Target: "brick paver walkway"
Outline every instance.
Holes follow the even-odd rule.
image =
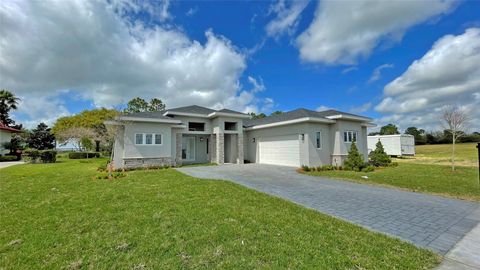
[[[328,179],[299,174],[294,168],[280,166],[253,164],[231,165],[200,167],[187,167],[177,169],[195,177],[214,179],[225,179],[269,194],[287,199],[299,204],[362,226],[372,230],[388,234],[406,240],[418,246],[428,248],[444,255],[466,234],[479,223],[478,211],[474,212],[480,205],[479,203],[464,201],[376,186],[359,184],[346,181]]]

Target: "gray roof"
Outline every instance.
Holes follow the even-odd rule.
[[[132,117],[146,118],[165,119],[173,119],[170,117],[162,115],[167,112],[172,112],[189,113],[194,114],[207,115],[214,112],[219,112],[235,114],[246,115],[246,114],[236,111],[227,109],[215,110],[200,106],[196,105],[191,105],[193,106],[188,106],[169,109],[161,111],[151,112],[145,112],[133,113],[123,114],[123,116]]]
[[[191,105],[193,106],[189,106],[174,108],[166,110],[166,111],[171,112],[176,112],[189,113],[207,115],[214,112],[221,112],[225,113],[238,114],[244,115],[246,114],[236,111],[227,109],[215,110],[208,108],[196,105]]]
[[[132,113],[124,114],[121,116],[132,117],[145,118],[164,119],[169,119],[171,120],[173,118],[169,117],[163,116],[164,111],[157,111],[153,112],[144,112]]]
[[[334,110],[316,111],[301,108],[294,110],[290,111],[258,119],[249,119],[243,121],[245,127],[249,127],[274,123],[279,122],[287,121],[297,119],[308,117],[323,118],[327,119],[326,116],[340,115],[338,114],[357,117],[361,117],[365,118],[365,117],[348,113],[338,111]]]

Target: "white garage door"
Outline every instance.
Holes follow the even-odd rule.
[[[263,137],[258,139],[259,163],[265,164],[269,164],[291,166],[300,167],[300,154],[299,139],[298,135],[289,135],[287,136]]]

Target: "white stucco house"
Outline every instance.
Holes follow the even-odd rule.
[[[250,162],[298,167],[302,165],[315,166],[328,164],[341,165],[346,157],[352,141],[356,141],[360,152],[367,158],[367,127],[373,126],[371,118],[342,112],[334,110],[318,111],[299,109],[260,119],[251,119],[250,115],[228,109],[216,110],[194,105],[157,112],[145,112],[121,115],[113,121],[106,122],[106,124],[116,126],[116,131],[113,156],[113,164],[115,169],[144,166],[169,165],[178,166],[182,164],[203,163],[213,162],[218,164]]]
[[[9,127],[2,122],[0,120],[0,155],[8,154],[9,150],[5,149],[4,144],[11,141],[12,133],[17,133],[22,131]]]

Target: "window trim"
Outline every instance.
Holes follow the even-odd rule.
[[[157,133],[147,132],[145,133],[134,133],[134,145],[143,146],[162,146],[163,144],[163,134],[161,133]],[[152,136],[152,142],[151,144],[147,144],[146,141],[146,136],[147,134],[151,134]],[[137,135],[142,135],[142,142],[141,144],[137,143],[137,139],[136,141]],[[157,135],[160,135],[161,144],[156,144],[155,141],[155,139]]]
[[[352,143],[353,141],[358,142],[358,132],[354,130],[345,130],[343,134],[343,142],[346,143]],[[349,140],[350,136],[351,134],[351,140]],[[346,138],[345,136],[346,134]],[[354,138],[355,136],[355,140]],[[348,140],[345,140],[346,139]]]
[[[320,131],[316,131],[315,134],[315,143],[316,149],[322,149],[323,145],[322,140],[322,132]]]

